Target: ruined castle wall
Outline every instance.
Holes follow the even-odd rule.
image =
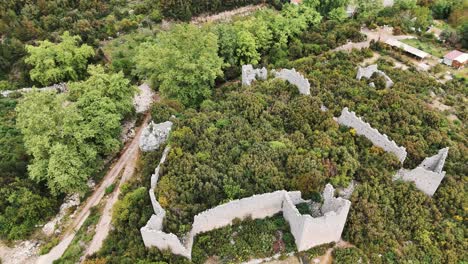
[[[294,85],[298,87],[300,94],[306,95],[310,95],[310,84],[308,80],[293,68],[294,69],[283,69],[279,72],[275,72],[276,79],[277,78],[279,78],[285,80]]]
[[[395,176],[394,180],[400,179],[404,181],[409,181],[414,182],[417,188],[422,191],[427,195],[432,196],[435,192],[443,179],[445,175],[445,171],[443,171],[443,167],[448,154],[449,147],[443,149],[439,150],[438,154],[424,159],[424,160],[419,166],[412,170],[400,169]]]
[[[369,139],[373,144],[380,147],[386,151],[394,154],[397,156],[401,163],[403,163],[407,155],[406,149],[397,145],[394,141],[389,139],[387,135],[381,133],[376,129],[372,128],[369,124],[365,122],[353,112],[348,111],[346,106],[342,111],[341,116],[336,120],[339,124],[354,128],[356,130],[357,134],[362,135]]]
[[[432,196],[435,192],[443,179],[445,175],[445,172],[439,173],[432,172],[427,170],[422,167],[417,167],[413,170],[409,170],[401,169],[398,173],[403,181],[409,181],[414,182],[417,188],[422,191],[427,195]]]
[[[286,196],[284,201],[283,208],[283,216],[285,219],[289,224],[291,233],[295,239],[296,246],[297,246],[299,251],[299,246],[297,245],[301,245],[303,240],[304,232],[305,218],[299,212],[295,205],[291,200],[290,198]]]
[[[334,197],[334,188],[328,183],[323,193],[324,203],[321,210],[324,214],[323,216],[315,218],[308,214],[301,215],[293,203],[289,202],[288,197],[285,197],[285,201],[283,211],[283,216],[288,222],[295,240],[298,251],[303,251],[318,245],[332,242],[336,242],[341,238],[341,234],[344,228],[351,203],[347,200]]]
[[[46,91],[52,91],[63,92],[67,91],[67,84],[65,83],[58,83],[60,84],[55,84],[51,86],[40,88],[23,88],[15,90],[5,90],[0,92],[1,95],[5,97],[9,96],[12,93],[17,92],[22,93],[26,93],[31,92],[36,90],[37,91],[43,92]]]
[[[254,219],[272,216],[282,211],[283,202],[285,195],[289,192],[283,191],[276,191],[276,192],[261,194],[229,202],[207,210],[195,216],[191,231],[195,234],[205,232],[232,224],[232,221],[237,218],[242,219],[247,217],[251,217]],[[300,192],[291,192],[290,195],[296,197],[291,200],[297,203],[300,202]]]
[[[150,229],[145,226],[140,229],[145,246],[148,247],[154,246],[162,250],[170,250],[174,254],[183,256],[190,259],[191,257],[191,249],[188,249],[182,244],[177,236],[171,233],[165,233],[159,230]]]

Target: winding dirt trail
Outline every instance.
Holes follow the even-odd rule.
[[[95,192],[89,197],[84,205],[77,214],[77,216],[65,231],[59,244],[52,249],[48,254],[39,257],[36,263],[39,264],[50,264],[55,260],[60,258],[68,247],[77,232],[90,214],[90,209],[94,206],[98,205],[105,193],[105,189],[117,179],[121,171],[130,164],[134,164],[139,152],[139,138],[143,129],[150,119],[150,115],[147,114],[141,126],[137,130],[135,136],[125,147],[121,155],[108,172]],[[117,200],[118,194],[115,199],[110,198],[114,203]],[[114,196],[118,192],[114,191]],[[102,241],[105,237],[100,242],[102,245]]]

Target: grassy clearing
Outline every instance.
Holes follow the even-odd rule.
[[[407,39],[403,40],[400,40],[403,42],[414,47],[424,51],[436,57],[441,58],[447,53],[451,51],[446,48],[436,43],[427,41],[423,41],[419,39]]]

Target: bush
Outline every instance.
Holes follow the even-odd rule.
[[[169,106],[165,104],[161,103],[155,103],[154,105],[153,103],[151,110],[151,114],[152,118],[155,123],[159,123],[164,122],[169,120],[171,116],[176,114],[177,112],[176,110]]]

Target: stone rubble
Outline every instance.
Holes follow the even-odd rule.
[[[80,197],[78,193],[75,193],[65,198],[64,203],[60,206],[59,213],[50,221],[43,226],[42,230],[45,235],[49,236],[55,233],[60,233],[60,231],[57,227],[60,225],[63,218],[68,212],[70,208],[77,206],[80,204]]]
[[[362,67],[358,66],[358,69],[356,77],[357,80],[361,80],[363,77],[367,79],[370,79],[374,73],[376,73],[384,77],[386,81],[386,88],[391,88],[394,84],[394,83],[383,71],[379,70],[377,64],[374,64],[367,67]],[[375,84],[372,82],[368,85],[375,88]]]
[[[154,93],[148,84],[144,83],[138,87],[139,92],[134,96],[133,101],[134,106],[136,111],[136,113],[142,113],[148,110],[150,107],[153,101]]]
[[[68,88],[66,83],[58,83],[60,84],[55,84],[51,86],[40,88],[35,88],[33,87],[29,88],[25,88],[14,90],[5,90],[0,92],[1,95],[5,97],[7,97],[11,94],[16,92],[23,93],[31,92],[35,90],[40,91],[54,91],[62,93],[68,91]]]
[[[252,65],[248,64],[249,65],[243,65],[242,68],[242,85],[249,86],[251,85],[252,81],[256,80],[257,78],[261,80],[266,80],[268,76],[267,71],[268,70],[264,67],[260,69],[254,69]]]
[[[173,124],[170,120],[162,123],[156,124],[152,121],[143,131],[140,138],[139,145],[140,149],[144,152],[152,151],[156,149],[167,140]]]

